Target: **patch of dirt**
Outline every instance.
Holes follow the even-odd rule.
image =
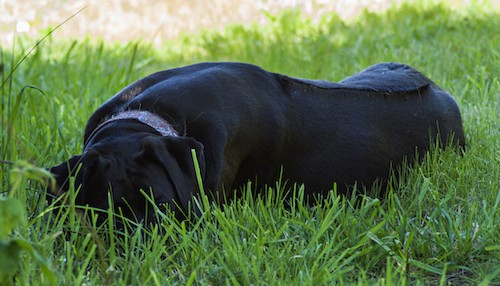
[[[325,13],[335,11],[342,19],[348,19],[359,14],[364,8],[373,11],[380,11],[403,2],[403,0],[243,0],[236,1],[226,0],[199,1],[195,0],[63,0],[40,0],[34,1],[0,0],[0,44],[5,45],[11,44],[17,29],[35,37],[40,37],[40,30],[56,26],[82,9],[80,13],[66,23],[55,33],[55,37],[99,37],[112,41],[127,41],[133,39],[142,39],[149,42],[161,43],[163,41],[174,38],[183,32],[195,32],[203,28],[217,29],[232,23],[266,23],[266,13],[275,13],[281,10],[293,8],[299,9],[306,15],[315,18]],[[470,0],[450,0],[451,5],[458,5],[470,2]],[[500,4],[500,0],[492,1]]]

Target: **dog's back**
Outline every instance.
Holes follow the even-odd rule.
[[[312,191],[327,189],[332,186],[332,182],[340,182],[339,190],[345,190],[343,183],[352,184],[356,181],[369,186],[376,178],[383,179],[387,177],[391,166],[397,167],[405,157],[409,162],[422,157],[432,144],[439,140],[443,147],[450,143],[464,147],[465,141],[460,112],[458,106],[452,97],[419,72],[409,66],[392,63],[387,63],[374,66],[339,83],[306,80],[277,75],[288,94],[292,97],[298,112],[294,113],[294,126],[301,131],[290,146],[288,154],[283,156],[291,162],[284,168],[292,178],[305,183]]]

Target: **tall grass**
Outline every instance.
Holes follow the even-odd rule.
[[[2,138],[0,151],[4,162],[1,167],[2,192],[10,191],[16,199],[26,205],[25,220],[8,238],[27,240],[55,274],[56,284],[128,285],[203,284],[352,284],[499,284],[500,280],[500,97],[499,13],[477,3],[459,11],[428,2],[401,6],[380,14],[365,13],[353,21],[345,22],[335,15],[328,15],[315,22],[294,11],[270,17],[270,25],[231,26],[221,32],[207,31],[194,35],[185,35],[159,48],[143,43],[116,44],[93,40],[45,40],[20,66],[2,88]],[[83,220],[74,207],[74,192],[70,192],[68,207],[45,203],[44,185],[37,182],[46,175],[41,168],[51,166],[81,151],[83,128],[91,113],[108,98],[130,82],[155,71],[201,61],[217,61],[222,60],[250,62],[271,70],[296,76],[337,81],[377,62],[396,61],[413,65],[455,96],[461,108],[468,145],[463,157],[450,150],[434,150],[427,155],[423,163],[404,169],[402,179],[394,182],[386,194],[381,196],[363,196],[360,202],[350,197],[338,197],[333,193],[313,207],[303,204],[303,187],[281,180],[255,197],[250,194],[255,191],[251,183],[245,189],[243,197],[225,206],[203,204],[205,210],[202,218],[196,222],[176,222],[172,213],[160,214],[161,224],[150,227],[136,225],[123,233],[97,226],[95,216],[98,210],[85,209],[90,220]],[[18,271],[8,280],[16,284],[51,283],[45,271],[28,256],[20,255]],[[4,79],[32,45],[31,39],[18,38],[16,48],[2,48],[1,59]],[[115,215],[109,209],[100,215]],[[294,194],[291,198],[283,198],[288,191]]]

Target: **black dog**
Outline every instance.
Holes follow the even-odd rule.
[[[67,177],[76,175],[76,187],[81,186],[76,203],[108,208],[107,193],[111,191],[115,206],[120,207],[127,217],[150,221],[154,216],[140,189],[153,194],[155,202],[179,207],[186,213],[189,204],[199,191],[191,149],[195,150],[205,188],[212,197],[232,197],[231,193],[252,179],[258,186],[274,183],[283,169],[284,179],[305,184],[306,194],[327,193],[336,181],[340,193],[345,193],[355,181],[368,187],[377,179],[386,179],[392,166],[399,166],[405,157],[411,161],[425,153],[437,140],[444,146],[448,143],[461,146],[465,144],[459,108],[452,97],[415,69],[396,63],[384,63],[373,66],[338,83],[300,79],[269,72],[252,65],[240,63],[203,63],[159,72],[137,81],[115,95],[93,114],[86,127],[83,153],[51,169],[58,182],[57,195],[68,190]]]

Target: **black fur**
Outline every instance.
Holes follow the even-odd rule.
[[[76,182],[82,186],[77,203],[107,208],[107,190],[112,190],[116,206],[126,210],[125,201],[133,208],[125,214],[138,220],[144,220],[146,203],[138,189],[152,190],[156,202],[179,205],[185,212],[190,201],[198,192],[190,150],[196,149],[202,171],[205,190],[217,198],[231,197],[232,191],[256,178],[257,185],[271,184],[277,179],[283,166],[285,179],[305,184],[306,194],[326,193],[337,181],[339,193],[346,193],[354,182],[369,186],[377,179],[386,179],[392,166],[399,166],[405,157],[410,161],[418,155],[422,156],[436,140],[461,146],[465,144],[460,111],[454,99],[425,76],[409,66],[395,63],[384,63],[373,66],[338,83],[294,78],[266,71],[252,65],[240,63],[203,63],[159,72],[131,84],[114,96],[93,114],[85,129],[85,150],[83,154],[51,169],[57,179],[60,192],[67,191],[66,179],[77,164],[82,163]],[[146,110],[166,119],[181,136],[177,137],[162,137],[149,126],[132,119],[114,121],[95,132],[100,123],[125,110]]]

